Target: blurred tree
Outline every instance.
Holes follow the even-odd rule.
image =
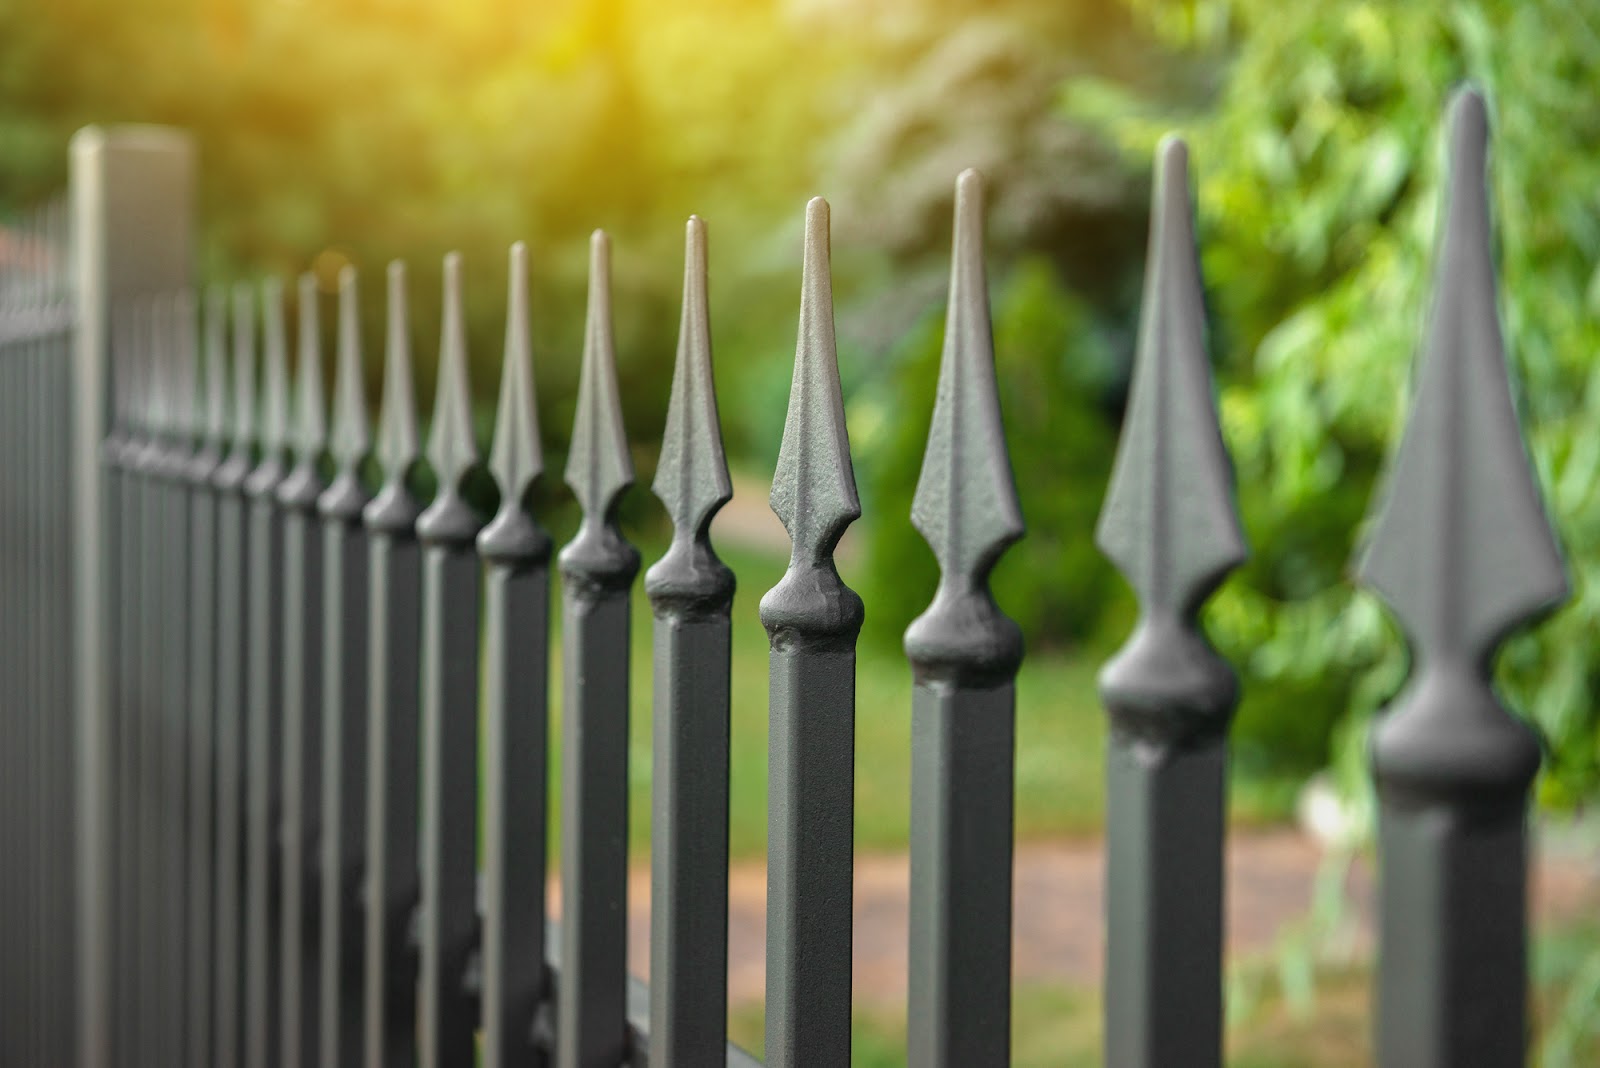
[[[1600,785],[1600,740],[1594,696],[1600,651],[1593,639],[1600,611],[1600,436],[1593,417],[1600,403],[1600,159],[1592,150],[1600,130],[1600,25],[1592,9],[1558,0],[1486,0],[1397,4],[1357,0],[1287,6],[1271,0],[1138,1],[1134,6],[1182,55],[1211,57],[1225,74],[1214,97],[1144,97],[1102,80],[1067,86],[1066,112],[1099,123],[1136,159],[1148,159],[1156,137],[1175,121],[1191,139],[1222,384],[1223,427],[1238,466],[1241,501],[1255,556],[1215,601],[1211,630],[1247,679],[1238,734],[1244,758],[1319,757],[1347,709],[1355,727],[1398,686],[1405,669],[1402,642],[1373,598],[1355,593],[1345,577],[1378,472],[1403,423],[1408,377],[1426,306],[1441,178],[1441,116],[1452,85],[1469,78],[1486,87],[1495,110],[1491,182],[1499,229],[1501,309],[1531,451],[1574,576],[1575,598],[1557,617],[1506,647],[1496,675],[1512,704],[1532,714],[1552,744],[1541,791],[1547,801],[1570,801]]]

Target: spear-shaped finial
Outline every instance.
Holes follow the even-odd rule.
[[[528,299],[528,265],[526,244],[517,241],[511,248],[507,319],[503,369],[490,466],[509,507],[518,508],[543,468],[531,357]]]
[[[713,516],[733,496],[724,451],[713,378],[708,302],[705,222],[693,215],[687,225],[682,318],[664,439],[653,490],[666,507],[673,522],[675,539],[704,540]]]
[[[982,586],[1002,551],[1022,536],[1024,527],[1006,446],[998,399],[983,247],[983,177],[971,168],[958,177],[948,312],[937,394],[926,454],[913,499],[912,523],[929,543],[941,567],[943,585],[971,589]]]
[[[314,465],[327,445],[327,419],[322,364],[317,282],[314,274],[307,272],[300,275],[298,287],[298,353],[296,373],[296,395],[297,417],[296,449],[300,465]]]
[[[331,452],[340,474],[353,475],[372,447],[363,374],[356,269],[346,264],[339,273],[338,324],[333,425],[331,439]]]
[[[387,270],[387,313],[384,382],[377,451],[388,485],[402,484],[420,457],[420,444],[410,343],[405,267],[401,261],[392,261]]]
[[[1411,411],[1359,572],[1402,622],[1414,656],[1408,683],[1372,727],[1369,753],[1379,800],[1380,929],[1375,1064],[1394,1067],[1524,1063],[1528,1034],[1527,913],[1528,799],[1542,756],[1537,731],[1506,708],[1491,684],[1495,649],[1510,631],[1563,600],[1568,588],[1564,565],[1529,465],[1512,397],[1496,305],[1486,168],[1488,121],[1483,98],[1471,88],[1458,93],[1451,104],[1447,195],[1440,215],[1433,303],[1416,373]]]
[[[132,389],[130,337],[130,311],[124,304],[116,303],[110,308],[110,333],[109,340],[111,356],[109,369],[111,394],[112,432],[106,455],[111,457],[120,455],[122,439],[131,429],[131,405]],[[9,284],[0,271],[0,291]],[[0,301],[0,306],[10,296],[6,294]]]
[[[208,289],[205,307],[204,368],[203,394],[200,400],[203,410],[203,437],[208,448],[221,450],[228,436],[227,389],[226,375],[227,353],[227,295],[221,285]]]
[[[132,391],[131,423],[142,443],[147,442],[157,431],[156,418],[159,399],[158,369],[154,365],[153,327],[151,321],[153,313],[152,301],[148,297],[140,296],[133,299],[130,316],[130,360]]]
[[[639,554],[623,537],[617,525],[617,508],[622,495],[634,482],[634,472],[624,427],[616,374],[610,291],[610,244],[604,231],[592,233],[586,328],[575,419],[565,478],[582,508],[582,523],[574,539],[562,548],[558,562],[571,587],[581,596],[594,597],[602,590],[627,590],[638,571]]]
[[[1381,595],[1403,623],[1421,658],[1484,663],[1507,632],[1563,599],[1569,591],[1563,561],[1530,469],[1511,394],[1496,304],[1486,180],[1487,118],[1483,97],[1470,89],[1460,92],[1451,106],[1448,198],[1443,212],[1433,308],[1416,381],[1412,410],[1358,574]]]
[[[269,277],[263,284],[263,326],[264,358],[262,388],[262,420],[260,438],[263,459],[281,461],[288,444],[289,424],[289,395],[285,308],[282,282],[275,277]]]
[[[1139,344],[1121,440],[1096,535],[1097,544],[1128,578],[1146,615],[1175,615],[1188,620],[1226,574],[1246,557],[1246,548],[1234,505],[1232,471],[1218,424],[1209,363],[1205,349],[1205,315],[1189,192],[1186,147],[1181,140],[1168,136],[1159,149]]]
[[[816,565],[829,559],[845,529],[861,512],[850,456],[835,343],[829,240],[829,205],[819,196],[807,205],[799,335],[786,421],[770,498],[771,506],[791,536],[794,559]]]
[[[234,388],[232,452],[236,455],[247,455],[254,441],[256,426],[256,371],[255,294],[248,283],[239,283],[234,287],[233,342],[233,384]]]
[[[462,307],[461,256],[453,251],[444,260],[443,307],[438,378],[433,421],[428,442],[428,458],[436,473],[442,495],[459,493],[462,480],[479,459],[471,418],[470,388],[468,383],[465,335]]]
[[[499,513],[478,537],[479,552],[487,561],[509,563],[547,558],[550,539],[531,519],[525,509],[527,494],[543,469],[531,358],[528,299],[527,247],[519,241],[511,247],[504,361],[490,466],[502,493]]]
[[[1099,689],[1112,726],[1107,755],[1108,807],[1112,823],[1147,848],[1113,853],[1108,865],[1107,971],[1104,1062],[1110,1064],[1161,1064],[1176,1049],[1197,1064],[1221,1064],[1224,772],[1227,731],[1237,699],[1238,684],[1230,665],[1212,649],[1198,620],[1199,606],[1247,552],[1234,507],[1232,469],[1221,437],[1205,343],[1205,314],[1188,179],[1186,146],[1170,135],[1157,148],[1142,314],[1132,382],[1111,483],[1097,529],[1096,543],[1129,580],[1139,600],[1140,619],[1129,639],[1099,673]],[[1164,860],[1177,846],[1191,859],[1179,881]],[[1184,929],[1184,945],[1148,935],[1152,930]]]
[[[573,433],[564,480],[573,491],[583,511],[585,523],[603,524],[609,521],[623,492],[634,483],[634,471],[624,428],[616,375],[610,287],[610,245],[606,233],[597,230],[592,234],[586,331]]]
[[[170,306],[162,295],[151,295],[145,299],[143,335],[147,377],[146,418],[152,445],[166,438],[172,429],[174,401],[172,390],[173,364],[171,348]]]
[[[193,292],[183,288],[170,296],[170,343],[172,347],[172,410],[170,430],[179,461],[189,453],[200,426],[200,378],[197,364],[196,307]]]

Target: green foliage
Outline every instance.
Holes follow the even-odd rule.
[[[1093,545],[1092,535],[1115,442],[1115,426],[1105,409],[1118,369],[1085,304],[1062,286],[1053,267],[1038,257],[1022,260],[995,291],[993,319],[1000,399],[1014,471],[1028,529],[1026,537],[1006,553],[994,574],[995,597],[1032,639],[1080,639],[1092,633],[1122,586]],[[897,644],[909,621],[924,609],[938,578],[932,555],[908,519],[933,407],[944,328],[942,316],[930,313],[911,331],[896,354],[896,368],[879,389],[859,393],[850,410],[852,440],[860,460],[864,511],[882,518],[868,529],[869,564],[863,582],[871,636]]]
[[[1266,740],[1254,725],[1311,717],[1326,726],[1347,706],[1363,718],[1396,688],[1405,668],[1401,641],[1373,600],[1353,592],[1345,574],[1382,461],[1396,442],[1428,292],[1441,181],[1441,118],[1451,87],[1466,78],[1486,87],[1495,113],[1491,182],[1498,215],[1502,315],[1531,453],[1569,559],[1576,591],[1572,604],[1535,631],[1508,644],[1496,676],[1511,705],[1532,714],[1552,743],[1542,796],[1567,802],[1600,784],[1594,692],[1600,650],[1593,640],[1599,611],[1600,443],[1593,416],[1600,401],[1600,217],[1594,191],[1600,188],[1600,112],[1593,107],[1600,40],[1592,15],[1563,0],[1390,3],[1353,1],[1286,5],[1270,0],[1193,0],[1138,5],[1169,43],[1184,54],[1213,56],[1226,76],[1197,114],[1102,83],[1067,90],[1067,111],[1100,122],[1133,158],[1147,159],[1157,135],[1176,121],[1191,141],[1222,380],[1224,432],[1238,464],[1241,504],[1256,557],[1220,595],[1210,622],[1218,642],[1247,675],[1243,739]]]

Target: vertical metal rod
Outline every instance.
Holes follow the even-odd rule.
[[[165,781],[160,637],[163,614],[164,546],[164,512],[154,469],[159,456],[159,408],[162,384],[153,320],[155,297],[145,297],[136,308],[136,325],[144,370],[144,423],[141,447],[133,460],[138,503],[137,612],[136,697],[140,720],[138,748],[141,788],[138,806],[140,815],[139,862],[141,946],[135,972],[141,988],[139,1030],[141,1055],[153,1064],[169,1063],[164,1024],[169,993],[166,983],[165,953],[168,935],[162,922],[165,906],[163,879],[164,834],[159,803]]]
[[[279,1063],[279,944],[276,938],[280,903],[281,855],[278,846],[281,817],[280,775],[282,750],[283,522],[274,494],[285,473],[288,408],[287,364],[282,287],[276,279],[269,279],[264,287],[264,361],[262,426],[259,461],[244,483],[249,515],[248,639],[247,644],[248,709],[245,738],[247,794],[245,996],[245,1068],[268,1068]]]
[[[20,687],[25,738],[22,748],[26,761],[21,775],[25,787],[19,814],[25,828],[24,867],[24,922],[21,959],[23,986],[19,993],[24,1010],[23,1045],[26,1056],[37,1062],[41,1051],[37,978],[43,947],[39,923],[42,894],[39,878],[42,867],[38,860],[44,842],[38,822],[41,787],[39,756],[42,723],[39,674],[40,644],[36,621],[39,598],[37,557],[40,539],[37,524],[38,504],[41,494],[35,467],[38,447],[38,380],[35,346],[25,341],[19,348],[27,407],[22,418],[22,442],[17,461],[21,469],[24,489],[22,519],[24,533],[22,556],[25,566],[22,600],[30,623],[24,628],[25,658]],[[33,312],[31,291],[24,297],[29,314]]]
[[[845,421],[834,334],[827,202],[818,197],[808,203],[799,333],[788,411],[771,496],[771,505],[789,533],[794,547],[786,575],[761,601],[760,612],[770,643],[766,1061],[773,1068],[850,1064],[851,1028],[855,689],[855,642],[865,615],[861,599],[842,582],[832,557],[839,538],[860,513]]]
[[[1024,533],[998,403],[983,254],[983,181],[969,169],[957,181],[950,293],[943,357],[927,451],[913,501],[912,521],[933,550],[942,574],[933,602],[908,628],[904,641],[913,672],[908,1064],[916,1068],[984,1068],[1009,1064],[1015,678],[1023,654],[1021,631],[997,606],[988,588],[988,575],[1001,553]]]
[[[226,400],[226,295],[219,289],[210,293],[206,308],[203,361],[204,373],[195,400],[200,446],[185,469],[191,500],[190,526],[189,725],[190,734],[189,797],[190,852],[187,877],[191,902],[187,938],[189,990],[189,1068],[217,1068],[224,1059],[213,1042],[217,1003],[213,996],[222,978],[214,969],[217,940],[216,888],[220,762],[217,715],[221,697],[218,670],[221,623],[218,613],[218,496],[212,482],[221,465],[228,432]]]
[[[319,881],[315,861],[320,854],[318,831],[320,818],[323,658],[323,607],[322,534],[317,514],[318,500],[326,487],[320,469],[326,447],[326,414],[315,276],[306,273],[299,282],[294,451],[296,463],[276,489],[283,525],[283,690],[281,783],[283,856],[280,925],[280,1050],[283,1068],[309,1068],[319,1058],[318,1023],[317,912]]]
[[[648,570],[644,584],[655,615],[650,1068],[697,1068],[715,1063],[726,1056],[730,616],[735,575],[716,557],[709,540],[710,520],[731,495],[714,390],[707,296],[705,226],[697,216],[687,224],[683,313],[664,442],[653,488],[673,519],[673,539],[665,556]]]
[[[120,945],[117,1049],[122,1065],[137,1065],[142,1054],[139,1011],[144,997],[138,969],[142,947],[140,860],[141,800],[144,787],[138,755],[143,722],[138,690],[138,652],[140,644],[139,561],[142,525],[142,503],[136,461],[143,444],[143,367],[132,301],[122,305],[122,362],[124,366],[126,428],[116,460],[118,467],[120,537],[117,567],[119,616],[115,694],[119,724],[118,753],[121,805],[117,813],[120,881],[117,931]]]
[[[1140,341],[1118,455],[1096,541],[1132,584],[1142,611],[1133,635],[1100,674],[1100,691],[1109,715],[1105,1062],[1148,1068],[1179,1063],[1216,1067],[1222,1060],[1223,867],[1224,856],[1226,734],[1238,690],[1233,672],[1210,646],[1196,619],[1202,603],[1247,553],[1233,501],[1231,465],[1220,434],[1204,337],[1205,317],[1189,193],[1184,143],[1168,138],[1158,150]]]
[[[628,849],[630,590],[641,563],[637,550],[624,539],[617,522],[618,504],[634,478],[617,385],[611,308],[609,239],[598,230],[592,237],[586,334],[573,435],[565,477],[584,512],[581,527],[558,557],[563,579],[563,650],[561,851],[562,907],[556,1037],[559,1068],[593,1068],[621,1063],[627,1052],[627,883]]]
[[[1521,1066],[1527,1055],[1527,804],[1542,755],[1536,733],[1502,705],[1490,682],[1496,651],[1507,634],[1558,605],[1570,593],[1567,574],[1528,459],[1513,400],[1497,310],[1487,182],[1488,115],[1483,97],[1471,86],[1457,93],[1450,108],[1448,191],[1441,211],[1432,313],[1417,368],[1412,411],[1359,570],[1359,578],[1381,596],[1399,618],[1413,651],[1413,677],[1372,731],[1371,758],[1379,795],[1380,933],[1377,996],[1377,1063],[1384,1068],[1440,1068],[1463,1065]]]
[[[183,1065],[187,1057],[186,1007],[189,997],[186,973],[185,934],[192,905],[186,879],[188,850],[187,802],[190,737],[188,726],[188,679],[190,524],[186,468],[192,456],[193,310],[187,294],[163,294],[159,299],[160,357],[166,369],[163,376],[162,437],[157,462],[158,498],[165,513],[163,605],[160,636],[162,656],[161,722],[165,748],[161,816],[165,834],[163,918],[166,942],[163,948],[169,997],[164,1024],[170,1063]]]
[[[362,515],[370,541],[368,767],[363,1040],[365,1068],[411,1068],[416,1064],[415,1019],[417,966],[411,933],[419,896],[418,827],[420,608],[420,557],[414,529],[421,510],[408,482],[420,457],[403,264],[389,265],[385,377],[377,453],[386,480]]]
[[[422,887],[418,1027],[419,1062],[423,1068],[467,1068],[474,1063],[476,1013],[463,990],[468,966],[477,943],[476,867],[477,805],[479,562],[472,543],[482,524],[476,512],[461,495],[462,481],[479,460],[474,440],[462,318],[459,254],[446,256],[439,378],[428,456],[440,484],[435,500],[417,521],[417,537],[423,548],[421,751],[422,758],[420,859]]]
[[[483,1068],[523,1068],[548,1061],[532,1040],[534,1018],[544,991],[548,728],[548,579],[549,537],[527,513],[527,496],[543,468],[529,339],[526,247],[519,242],[511,249],[506,338],[500,395],[490,467],[502,492],[499,512],[477,538],[478,553],[486,565],[485,599],[486,669],[483,805],[484,883],[483,980],[482,992]]]
[[[355,270],[347,266],[340,274],[338,343],[331,449],[335,474],[317,505],[322,521],[324,579],[323,626],[327,644],[323,678],[321,916],[320,973],[320,1063],[323,1068],[359,1068],[361,1061],[360,975],[362,922],[360,900],[366,840],[365,821],[368,685],[370,649],[368,537],[360,522],[370,497],[360,471],[371,447],[362,365]]]
[[[23,612],[16,581],[19,562],[13,531],[21,506],[14,494],[15,464],[0,465],[0,678],[16,680],[20,670],[13,642]],[[15,765],[18,759],[13,733],[17,702],[0,703],[0,849],[7,855],[17,855],[13,838],[16,820],[7,814],[17,811],[11,794],[16,780]],[[15,376],[14,345],[9,338],[0,342],[0,429],[0,447],[6,455],[16,455],[19,420],[16,403],[20,388]],[[16,962],[9,957],[0,959],[0,1056],[12,1058],[22,1055],[14,1046],[18,1030],[15,1019],[17,1004],[11,993],[16,981]],[[12,896],[17,877],[14,871],[0,872],[0,937],[15,945],[17,935]],[[11,305],[10,270],[0,269],[0,320],[9,320],[15,313]]]
[[[241,283],[233,294],[233,365],[230,444],[212,479],[217,515],[216,892],[215,1014],[213,1026],[217,1068],[240,1068],[245,1063],[244,1034],[245,907],[244,891],[246,823],[245,734],[249,695],[248,679],[249,647],[249,503],[243,488],[254,466],[256,415],[254,293]]]

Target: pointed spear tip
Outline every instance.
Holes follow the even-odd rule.
[[[970,167],[961,171],[957,178],[956,189],[956,201],[958,213],[964,210],[982,211],[982,200],[985,190],[986,181],[982,172],[975,168]]]
[[[1153,225],[1162,230],[1176,222],[1187,220],[1191,212],[1189,193],[1189,154],[1186,142],[1177,133],[1168,133],[1161,139],[1156,152],[1156,179],[1152,205]]]
[[[384,381],[380,419],[378,456],[390,480],[403,479],[418,458],[420,435],[416,408],[410,347],[408,301],[405,262],[397,259],[387,265],[387,316],[384,365]]]
[[[707,271],[707,235],[705,222],[699,215],[690,215],[686,225],[685,268],[685,292],[704,288]]]
[[[358,314],[358,275],[354,266],[347,264],[339,271],[338,312],[339,324],[336,363],[332,445],[335,458],[346,472],[353,472],[371,447],[361,362],[362,356]]]
[[[452,308],[459,309],[462,294],[461,277],[462,256],[459,251],[450,251],[443,258],[443,276],[444,298],[447,311]]]
[[[984,245],[984,199],[986,182],[981,172],[969,167],[959,175],[956,186],[952,251],[951,298],[953,309],[958,303],[958,294],[986,302],[985,287],[982,283]]]
[[[575,494],[586,517],[604,517],[635,479],[618,397],[610,307],[610,238],[599,228],[591,234],[591,256],[585,337],[573,431],[564,480]]]
[[[849,523],[861,515],[849,452],[835,342],[829,256],[830,233],[827,202],[818,196],[807,204],[799,334],[789,403],[769,503],[787,530],[798,553],[816,562],[828,556]]]
[[[999,408],[983,249],[983,176],[969,168],[957,180],[946,330],[929,443],[912,501],[912,521],[933,549],[942,572],[977,578],[1000,552],[1022,536],[1024,529]],[[972,492],[954,492],[958,480],[970,480]],[[984,471],[983,478],[966,473]]]
[[[461,254],[453,250],[444,257],[443,312],[434,422],[428,445],[428,455],[442,485],[457,486],[478,458],[472,423],[462,311]]]
[[[516,326],[518,335],[517,342],[526,347],[528,339],[529,300],[528,296],[529,274],[529,257],[526,243],[519,240],[511,245],[508,253],[509,267],[509,288],[508,323]]]
[[[823,198],[819,196],[810,199],[806,205],[803,268],[803,272],[811,272],[813,263],[819,263],[825,266],[830,253],[831,229],[829,203]]]
[[[1187,179],[1188,149],[1186,140],[1174,130],[1165,134],[1159,140],[1156,155],[1158,173],[1165,177]]]
[[[500,394],[489,466],[504,495],[504,505],[511,506],[520,501],[543,470],[543,460],[538,428],[530,354],[527,247],[520,240],[510,247],[506,342],[504,351]]]
[[[705,223],[694,214],[687,222],[683,302],[677,356],[669,399],[664,443],[653,486],[656,496],[666,504],[676,528],[702,534],[716,511],[732,497],[716,404],[709,322]]]
[[[1486,173],[1489,130],[1486,100],[1475,87],[1468,85],[1458,90],[1452,98],[1449,108],[1449,181],[1453,189],[1462,183],[1481,178]]]
[[[1474,83],[1468,82],[1458,87],[1452,94],[1449,107],[1451,129],[1455,137],[1476,133],[1480,135],[1486,132],[1488,122],[1486,94]]]

